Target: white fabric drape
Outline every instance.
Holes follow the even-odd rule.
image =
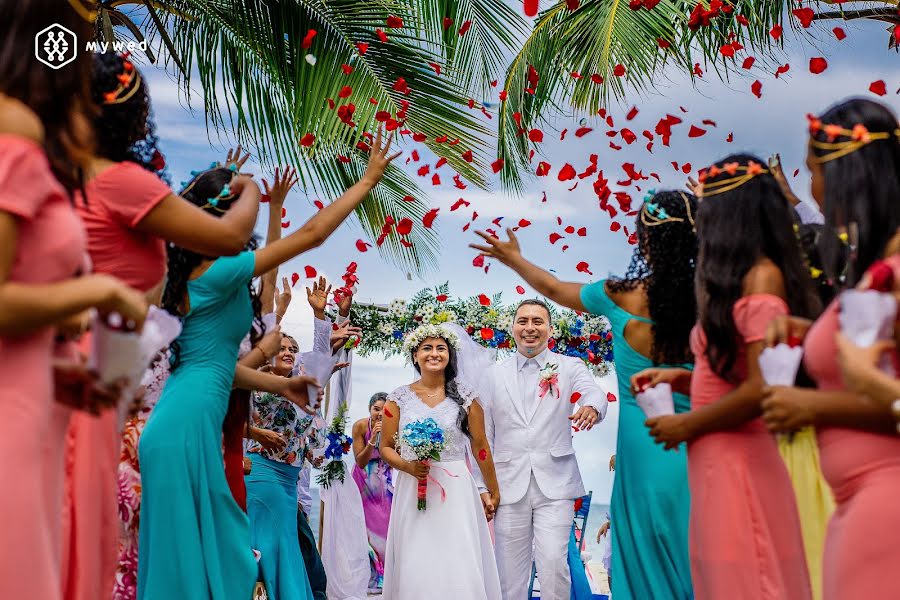
[[[370,573],[367,535],[361,495],[350,474],[352,467],[345,459],[346,476],[342,484],[338,479],[329,488],[320,490],[321,497],[325,505],[322,517],[324,521],[324,530],[321,548],[321,556],[327,577],[327,593],[329,600],[366,600]]]

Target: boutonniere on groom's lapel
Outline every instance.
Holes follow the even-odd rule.
[[[558,364],[553,362],[547,362],[540,372],[540,378],[539,383],[540,397],[542,400],[548,391],[553,395],[559,398],[558,377]]]

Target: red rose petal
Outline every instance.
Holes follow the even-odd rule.
[[[295,286],[298,281],[300,277],[298,273],[294,272],[296,273],[292,273],[291,277],[292,287]]]
[[[317,273],[316,269],[313,267],[308,265],[304,267],[304,270],[306,278],[312,278],[316,277]]]
[[[822,57],[815,57],[810,59],[809,68],[811,73],[816,74],[820,74],[826,70],[828,66],[826,59]]]
[[[608,392],[607,397],[607,401],[610,402],[615,402],[618,400],[617,399],[616,395],[611,392]]]
[[[571,395],[570,399],[570,403],[574,404],[578,402],[578,400],[582,397],[581,393],[576,391]]]
[[[520,285],[519,285],[515,288],[518,294],[523,295],[525,292],[525,288]]]
[[[883,96],[886,95],[886,85],[883,80],[879,80],[871,83],[869,87],[869,91],[879,96]]]

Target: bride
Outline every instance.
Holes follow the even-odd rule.
[[[453,599],[482,600],[501,600],[499,577],[487,522],[499,505],[499,491],[491,452],[485,433],[484,414],[474,387],[458,380],[458,355],[462,342],[451,325],[423,325],[406,336],[404,347],[420,378],[412,384],[403,386],[391,393],[384,408],[380,455],[395,471],[395,489],[387,540],[383,594],[385,600]],[[405,426],[430,418],[445,432],[446,444],[439,461],[428,463],[418,461],[402,435]],[[481,497],[466,462],[468,446],[490,491]],[[427,482],[426,509],[417,511],[417,487],[420,479]]]

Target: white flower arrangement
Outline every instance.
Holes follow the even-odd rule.
[[[419,327],[408,334],[404,340],[403,345],[404,352],[408,357],[425,339],[432,338],[442,338],[457,351],[460,349],[460,341],[456,334],[442,324],[427,324]]]
[[[388,311],[391,316],[397,317],[403,314],[406,310],[407,304],[405,300],[397,298],[393,300],[388,307]]]
[[[422,322],[426,324],[431,323],[435,315],[435,309],[434,305],[430,304],[424,304],[420,310],[420,315],[422,318]]]

